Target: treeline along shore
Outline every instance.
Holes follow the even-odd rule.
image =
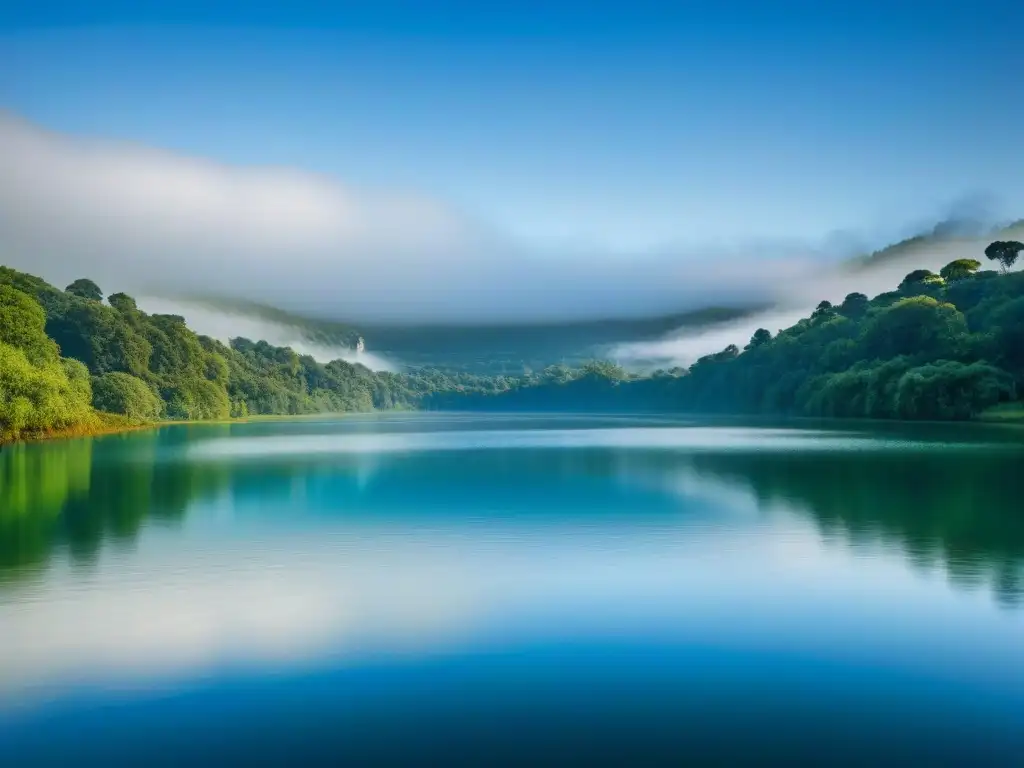
[[[290,415],[401,409],[663,412],[761,414],[924,420],[968,420],[990,412],[1017,412],[1024,389],[1024,273],[1010,271],[1024,248],[1019,241],[995,241],[982,253],[997,269],[982,269],[982,262],[965,254],[935,274],[926,269],[911,271],[895,289],[873,297],[851,292],[838,306],[823,300],[809,316],[776,333],[759,328],[743,348],[731,345],[688,366],[639,375],[602,360],[575,366],[556,365],[518,375],[485,376],[433,368],[413,369],[403,373],[379,372],[343,360],[321,363],[290,348],[238,337],[225,344],[191,330],[182,316],[144,313],[124,292],[105,296],[93,281],[81,278],[61,290],[37,277],[0,266],[0,442],[55,436],[96,434],[171,420],[219,420],[260,415]]]

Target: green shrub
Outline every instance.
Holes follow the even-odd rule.
[[[163,403],[157,394],[141,379],[122,372],[111,372],[95,378],[92,385],[93,394],[92,403],[95,408],[101,411],[125,415],[136,419],[151,420],[160,417],[163,410]]]

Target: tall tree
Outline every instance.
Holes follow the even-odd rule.
[[[1021,251],[1024,250],[1024,243],[1017,241],[995,241],[985,248],[985,254],[988,259],[998,262],[1004,272],[1015,263]]]
[[[46,335],[45,328],[46,318],[42,306],[33,298],[27,294],[8,285],[0,285],[0,342],[19,349],[25,354],[29,362],[33,364],[56,361],[58,357],[58,346]]]
[[[138,309],[135,299],[124,293],[116,293],[108,296],[108,302],[110,306],[122,313],[132,312]]]
[[[956,259],[949,263],[940,270],[940,276],[946,281],[951,283],[966,279],[972,276],[981,266],[981,262],[975,259],[965,259]]]
[[[869,299],[864,293],[854,292],[847,295],[839,308],[839,312],[846,317],[854,319],[858,319],[867,313],[869,306]]]
[[[754,333],[745,349],[749,350],[766,345],[770,342],[772,337],[770,331],[764,328],[759,328]]]
[[[834,307],[831,302],[824,300],[821,301],[812,314],[812,319],[819,320],[826,320],[835,316],[836,312]]]
[[[102,291],[96,283],[84,277],[73,282],[65,288],[65,292],[69,293],[84,299],[95,301],[102,301],[103,297]]]
[[[903,290],[924,282],[935,276],[931,270],[923,269],[918,269],[906,274],[898,289]]]

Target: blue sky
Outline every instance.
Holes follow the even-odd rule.
[[[0,8],[0,106],[52,130],[135,142],[236,164],[291,166],[334,176],[350,185],[424,193],[522,241],[594,246],[632,253],[671,244],[697,245],[785,239],[818,241],[839,230],[883,238],[943,212],[963,196],[993,195],[998,214],[1024,217],[1020,32],[1024,27],[1024,2],[855,2],[558,3],[261,3],[7,2]]]

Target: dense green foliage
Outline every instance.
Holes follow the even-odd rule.
[[[376,373],[363,366],[339,360],[324,364],[287,348],[237,337],[229,346],[189,330],[183,316],[143,313],[129,295],[114,292],[104,304],[100,287],[86,279],[77,280],[62,292],[37,277],[0,267],[0,440],[63,430],[95,418],[90,403],[98,410],[139,419],[211,420],[259,414],[301,414],[418,407],[425,396],[438,391],[474,390],[494,392],[512,385],[504,379],[422,369],[409,374]]]
[[[45,314],[41,306],[27,294],[10,285],[0,284],[0,441],[55,431],[86,427],[95,418],[91,406],[91,390],[88,372],[80,362],[60,358],[57,346],[45,333]]]
[[[1024,273],[1006,273],[1020,249],[1015,241],[998,241],[985,250],[1005,271],[981,271],[978,259],[956,259],[939,272],[913,270],[895,290],[873,298],[851,292],[838,307],[824,300],[809,317],[775,334],[759,328],[742,351],[735,344],[683,368],[638,377],[608,362],[548,366],[539,372],[486,376],[424,368],[401,374],[377,372],[339,359],[327,363],[263,341],[235,338],[227,345],[191,331],[181,316],[144,313],[130,296],[114,292],[104,304],[102,289],[90,280],[79,279],[62,291],[31,275],[0,267],[0,436],[1,440],[87,428],[96,421],[95,409],[136,419],[212,420],[260,414],[299,414],[397,409],[601,410],[772,413],[815,416],[920,419],[969,419],[1024,392]]]
[[[978,272],[979,261],[959,258],[936,275],[925,269],[908,273],[898,289],[870,299],[853,292],[837,307],[825,301],[808,317],[774,335],[760,328],[742,351],[733,345],[696,361],[691,367],[645,377],[627,376],[622,370],[585,368],[558,376],[547,371],[540,381],[521,380],[500,397],[456,393],[433,396],[430,407],[523,410],[665,410],[720,413],[763,413],[852,418],[969,419],[998,404],[1015,400],[1024,390],[1024,273]]]
[[[998,262],[1004,271],[1014,264],[1022,251],[1024,251],[1024,243],[1017,241],[995,241],[988,246],[985,250],[985,254],[988,259]]]
[[[66,293],[97,302],[102,301],[103,297],[103,293],[97,284],[91,280],[83,278],[74,281],[64,289]]]
[[[152,420],[161,416],[164,406],[159,396],[141,379],[122,372],[110,372],[94,378],[92,384],[94,407],[100,411],[123,414],[141,420]]]

